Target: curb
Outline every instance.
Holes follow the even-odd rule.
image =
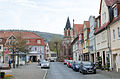
[[[44,79],[46,79],[48,71],[47,69],[43,78]]]

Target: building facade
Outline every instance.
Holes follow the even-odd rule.
[[[17,31],[0,31],[0,35],[2,39],[3,38],[6,39],[4,46],[3,44],[4,51],[3,49],[4,58],[1,59],[5,59],[2,61],[8,62],[8,60],[12,55],[12,51],[9,50],[9,43],[11,42],[8,42],[14,38],[16,39],[16,37],[20,36],[24,39],[26,40],[26,45],[28,45],[30,49],[30,51],[26,54],[23,52],[19,52],[20,55],[21,53],[20,61],[25,63],[25,59],[27,60],[27,62],[30,61],[36,62],[38,59],[44,59],[45,49],[45,44],[43,38],[42,38],[39,36],[31,32]],[[16,56],[16,62],[18,58]],[[23,54],[24,54],[24,56],[23,58]],[[25,55],[26,55],[26,59],[25,56]]]
[[[89,36],[90,44],[89,48],[90,52],[90,58],[91,62],[95,62],[96,60],[96,43],[95,39],[96,41],[94,33],[95,32],[96,24],[96,20],[95,16],[91,16],[89,17],[90,27],[90,32]]]
[[[72,50],[71,42],[73,38],[73,34],[71,33],[73,33],[73,29],[71,27],[70,21],[68,16],[67,20],[66,25],[64,29],[64,37],[61,44],[61,60],[63,61],[65,59],[73,59]]]
[[[80,60],[80,56],[81,52],[79,51],[81,50],[80,47],[81,47],[80,44],[81,46],[79,39],[79,32],[80,34],[83,28],[83,24],[74,24],[73,22],[73,35],[74,39],[72,43],[73,51],[73,60],[77,61]]]
[[[83,50],[83,60],[85,61],[89,61],[90,57],[90,55],[89,57],[90,52],[88,48],[89,44],[90,46],[89,41],[89,36],[90,28],[89,21],[84,21],[84,25],[83,29],[84,37]]]
[[[120,1],[115,2],[112,6],[113,12],[113,20],[110,24],[108,29],[110,29],[110,36],[111,42],[110,40],[111,44],[110,42],[111,46],[112,58],[111,56],[112,62],[113,70],[119,72],[120,72]]]

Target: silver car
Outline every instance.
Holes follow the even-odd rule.
[[[42,61],[41,64],[41,68],[50,68],[50,63],[47,61]]]

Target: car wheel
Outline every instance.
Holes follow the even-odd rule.
[[[82,71],[82,74],[85,75],[86,73]]]
[[[94,74],[96,74],[96,71],[94,71]]]

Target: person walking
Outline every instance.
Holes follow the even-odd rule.
[[[9,66],[11,69],[11,59],[9,59]]]

